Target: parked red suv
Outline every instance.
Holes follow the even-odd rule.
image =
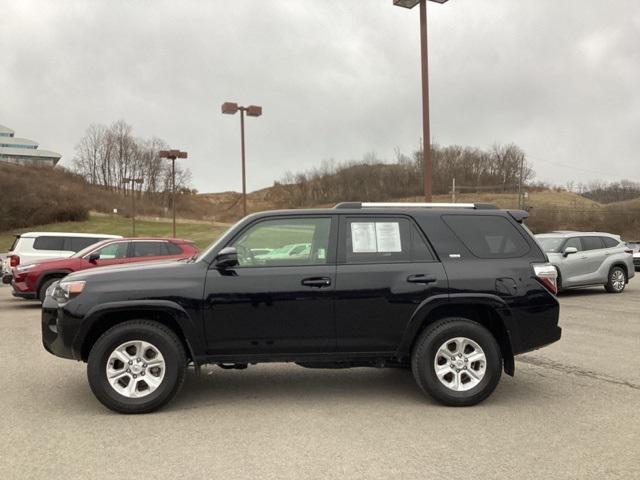
[[[27,265],[20,265],[12,269],[13,277],[12,283],[14,296],[28,299],[36,299],[44,300],[47,288],[54,282],[70,273],[95,267],[116,265],[137,262],[159,260],[170,260],[188,258],[197,254],[199,250],[191,241],[175,239],[153,238],[126,238],[122,239],[110,239],[92,245],[67,258],[43,261]]]

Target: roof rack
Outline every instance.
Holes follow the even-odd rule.
[[[446,203],[394,202],[342,202],[335,205],[334,209],[352,209],[375,208],[448,208],[471,209],[497,209],[496,205],[488,204],[464,203]]]

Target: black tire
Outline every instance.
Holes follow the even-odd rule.
[[[146,320],[133,320],[116,325],[104,333],[96,342],[91,349],[88,360],[87,373],[91,389],[98,400],[104,405],[110,409],[120,413],[130,414],[149,413],[161,407],[170,401],[179,391],[184,383],[187,360],[182,343],[173,331],[159,323]],[[150,343],[158,349],[164,360],[164,376],[156,389],[147,395],[139,398],[131,398],[121,394],[108,382],[106,370],[110,355],[118,347],[126,342],[140,340]],[[136,351],[135,356],[140,354]]]
[[[499,383],[503,366],[501,351],[497,342],[491,333],[484,327],[478,323],[464,318],[451,317],[439,320],[429,326],[422,332],[415,345],[412,354],[412,368],[415,380],[422,391],[441,403],[450,406],[469,406],[477,404],[489,397]],[[484,375],[477,385],[465,391],[457,391],[448,387],[440,381],[436,375],[434,363],[438,349],[448,340],[457,337],[465,337],[478,344],[485,354],[486,362]]]
[[[46,290],[55,282],[59,280],[63,277],[50,277],[52,278],[48,278],[43,282],[38,291],[38,298],[40,302],[44,302],[46,295]]]
[[[626,272],[622,267],[618,266],[613,266],[610,270],[608,276],[607,282],[604,287],[608,293],[622,293],[626,286],[627,280],[627,276]],[[619,279],[622,279],[620,284]]]

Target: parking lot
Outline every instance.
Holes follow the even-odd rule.
[[[515,378],[505,376],[493,396],[479,406],[462,409],[445,408],[422,396],[409,372],[393,369],[310,370],[288,365],[259,365],[240,372],[206,367],[200,377],[190,372],[184,390],[167,408],[146,416],[123,416],[108,411],[93,397],[86,379],[85,365],[52,356],[43,349],[40,338],[39,303],[13,299],[7,286],[0,286],[0,479],[29,478],[250,478],[254,479],[313,478],[562,478],[640,478],[640,280],[634,281],[623,295],[605,294],[601,288],[571,292],[561,297],[562,341],[518,359]]]

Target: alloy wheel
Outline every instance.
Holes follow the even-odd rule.
[[[128,398],[138,398],[147,396],[156,390],[162,382],[165,374],[165,361],[159,349],[149,342],[136,340],[126,342],[120,345],[109,355],[106,367],[106,374],[109,385],[118,393]]]
[[[454,391],[466,391],[471,389],[478,385],[485,375],[486,369],[486,356],[483,350],[477,343],[470,339],[465,337],[455,337],[444,342],[438,349],[435,356],[434,363],[435,372],[438,379],[444,386]]]

